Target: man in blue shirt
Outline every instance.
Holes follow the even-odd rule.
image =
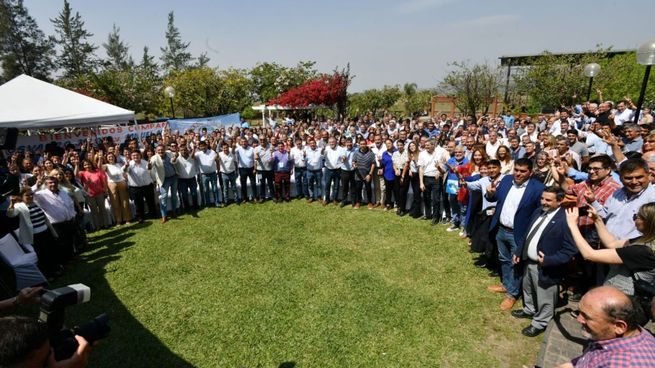
[[[257,194],[254,161],[254,149],[250,147],[246,138],[241,138],[240,142],[240,146],[237,147],[235,151],[237,156],[237,163],[239,172],[241,191],[241,198],[244,202],[248,202],[248,193],[247,180],[250,179],[251,191],[254,197]]]

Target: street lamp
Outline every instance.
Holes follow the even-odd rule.
[[[641,110],[648,81],[650,74],[651,67],[655,62],[655,38],[645,43],[640,46],[637,51],[637,62],[642,65],[646,65],[646,69],[643,81],[637,106],[634,117],[634,124],[638,123]]]
[[[164,94],[168,97],[171,105],[172,115],[173,118],[175,118],[175,113],[173,101],[173,97],[175,96],[175,89],[171,86],[167,86],[164,90]]]
[[[601,68],[599,64],[595,63],[590,63],[584,66],[584,75],[589,78],[589,82],[586,101],[590,101],[591,90],[593,82],[593,78],[599,73]]]

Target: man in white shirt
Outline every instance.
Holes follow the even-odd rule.
[[[217,166],[216,159],[217,161],[217,154],[213,149],[209,148],[206,141],[200,141],[199,146],[199,150],[195,154],[195,158],[197,159],[202,180],[203,196],[205,206],[209,206],[211,205],[219,207],[221,206],[218,187]],[[210,194],[211,193],[212,197],[210,200]]]
[[[442,178],[445,172],[445,165],[450,157],[449,153],[443,148],[439,146],[435,146],[435,142],[432,140],[426,143],[426,150],[419,153],[418,163],[419,167],[419,184],[423,197],[425,212],[423,219],[427,220],[431,220],[433,225],[437,223],[441,216],[441,194],[443,182]]]
[[[198,197],[196,175],[198,174],[197,163],[195,157],[195,152],[189,152],[189,148],[185,145],[180,146],[180,155],[176,162],[176,167],[178,174],[178,190],[184,210],[187,211],[192,208],[196,210],[198,209]],[[189,192],[191,196],[193,207],[190,206],[189,201]]]
[[[617,105],[617,109],[614,115],[614,122],[616,126],[620,126],[627,122],[631,122],[634,117],[634,111],[627,107],[627,103],[631,103],[631,100],[627,100],[625,101],[620,101]]]
[[[236,184],[237,174],[236,157],[230,150],[229,144],[225,142],[221,146],[222,151],[218,153],[218,164],[221,177],[221,184],[223,203],[224,207],[228,205],[229,192],[230,188],[233,192],[235,202],[239,205],[241,201],[238,193]]]
[[[34,194],[34,200],[42,209],[58,235],[59,240],[56,245],[59,250],[52,253],[57,253],[59,264],[63,264],[70,259],[79,251],[75,247],[74,235],[76,226],[75,219],[76,213],[74,204],[69,194],[60,190],[57,178],[49,175],[45,180],[45,189],[38,190]]]
[[[295,146],[291,148],[289,154],[294,163],[294,172],[296,195],[296,199],[309,198],[309,194],[306,176],[307,167],[303,148],[302,139],[298,138],[295,141]]]
[[[308,198],[308,202],[312,202],[321,198],[322,182],[322,173],[323,161],[322,150],[317,145],[316,141],[312,138],[309,139],[309,147],[305,147],[304,154],[307,167],[307,180],[308,188],[311,193],[311,198]]]
[[[332,202],[336,205],[338,204],[339,182],[341,174],[340,172],[342,164],[342,159],[343,153],[340,147],[337,146],[336,140],[333,136],[328,139],[328,146],[323,150],[323,154],[325,161],[325,186],[324,190],[325,196],[323,204],[325,206],[331,202]]]
[[[267,138],[262,136],[260,143],[254,150],[255,165],[257,173],[260,174],[260,189],[256,199],[261,204],[264,200],[273,198],[275,192],[274,183],[274,174],[271,160],[275,147],[269,144]],[[267,187],[268,189],[268,197],[266,191]]]
[[[488,140],[486,144],[485,145],[485,150],[490,160],[491,159],[496,159],[496,153],[498,149],[502,144],[502,143],[498,138],[498,133],[494,131],[490,131],[488,135]]]
[[[150,172],[151,167],[149,163],[142,159],[140,151],[136,150],[131,153],[131,160],[125,163],[123,171],[127,173],[128,183],[128,189],[130,197],[134,202],[138,218],[140,223],[144,222],[145,218],[152,218],[156,209],[154,197],[154,190],[153,181]],[[148,212],[146,215],[144,206],[147,202]]]

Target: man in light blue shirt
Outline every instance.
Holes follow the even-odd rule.
[[[244,202],[248,202],[248,193],[247,180],[250,179],[251,190],[254,197],[257,193],[256,188],[256,183],[254,163],[254,149],[250,147],[246,138],[241,138],[240,145],[236,148],[237,164],[239,172],[241,191],[241,198]]]
[[[599,215],[605,220],[607,228],[617,239],[633,239],[642,235],[635,227],[633,217],[638,211],[641,206],[646,203],[655,202],[655,188],[650,182],[649,170],[646,162],[640,158],[630,159],[621,164],[619,172],[623,188],[614,192],[607,200],[603,206],[597,200],[589,201]]]

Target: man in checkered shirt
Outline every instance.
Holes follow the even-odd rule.
[[[574,359],[570,362],[560,365],[559,368],[579,367],[592,368],[613,367],[617,368],[630,367],[655,367],[655,338],[647,331],[637,325],[638,312],[630,298],[617,289],[609,286],[603,286],[591,290],[583,296],[579,304],[579,314],[577,320],[582,325],[583,333],[593,340],[584,351],[583,355]]]

